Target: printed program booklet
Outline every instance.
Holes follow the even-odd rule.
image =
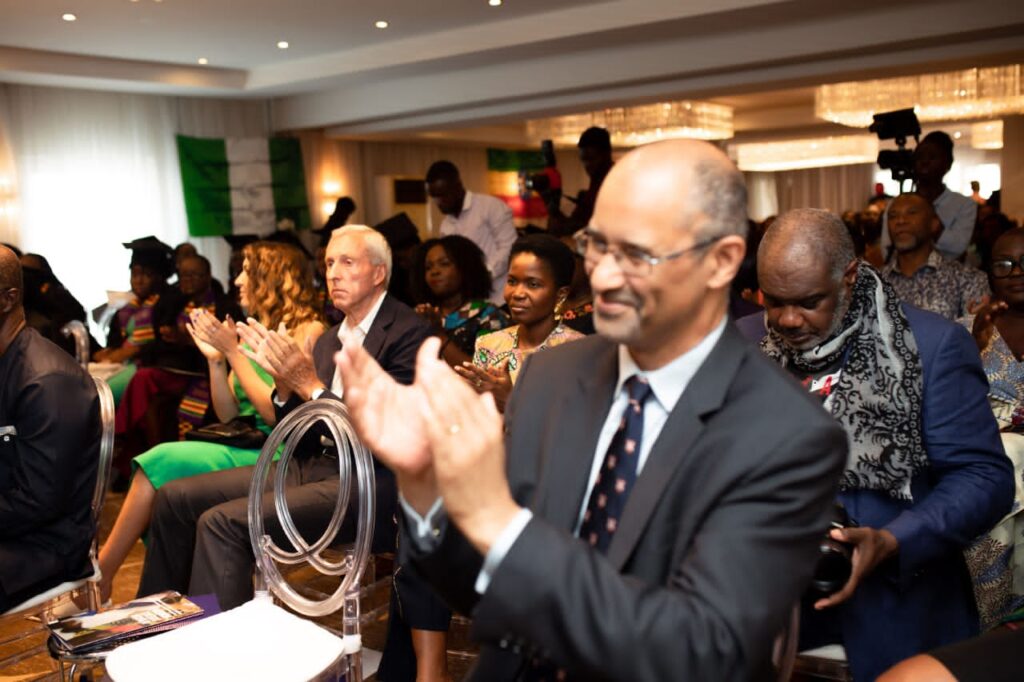
[[[47,625],[60,645],[69,652],[80,652],[106,648],[117,643],[174,628],[202,616],[205,609],[175,591],[167,591],[125,603],[97,613],[87,612],[53,621]]]

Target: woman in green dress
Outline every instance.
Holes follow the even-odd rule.
[[[246,449],[199,441],[181,441],[160,444],[132,460],[134,473],[127,496],[109,537],[100,551],[101,593],[105,601],[110,592],[114,576],[132,547],[148,527],[157,490],[168,481],[205,473],[254,464],[260,453],[260,449]],[[314,305],[314,293],[309,275],[310,269],[300,251],[291,245],[267,242],[256,242],[245,247],[243,268],[235,283],[239,287],[241,305],[253,317],[269,328],[275,329],[282,324],[303,348],[311,347],[324,328]],[[253,419],[260,430],[269,433],[276,421],[271,397],[273,379],[240,351],[234,322],[229,318],[221,322],[203,308],[193,312],[188,329],[199,349],[207,359],[210,373],[211,401],[219,421],[227,422],[240,417]]]

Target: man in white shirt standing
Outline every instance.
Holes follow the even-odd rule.
[[[772,642],[808,581],[847,450],[845,433],[797,386],[768,365],[727,320],[729,288],[745,252],[746,194],[741,173],[717,148],[702,142],[672,140],[635,149],[611,169],[599,193],[590,226],[578,240],[594,294],[595,336],[533,355],[523,368],[503,420],[488,395],[479,396],[437,359],[438,342],[427,340],[417,357],[416,383],[404,387],[388,378],[364,352],[347,347],[339,356],[348,405],[367,444],[396,473],[404,509],[403,569],[419,571],[454,608],[474,616],[473,636],[483,647],[471,680],[744,680],[764,677]]]
[[[490,300],[500,305],[504,303],[503,291],[508,271],[508,262],[510,249],[517,236],[511,209],[502,201],[492,196],[470,192],[464,188],[457,167],[449,161],[443,160],[431,164],[426,176],[428,193],[444,216],[440,229],[441,236],[455,234],[468,238],[477,244],[484,253],[488,269],[492,277],[492,291]]]

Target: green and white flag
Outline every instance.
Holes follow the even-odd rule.
[[[275,230],[278,221],[285,218],[293,220],[296,229],[311,227],[300,143],[295,138],[233,138],[219,139],[176,136],[189,231],[190,236],[217,236],[235,234],[252,234],[265,235]]]

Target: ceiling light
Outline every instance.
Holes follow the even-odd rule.
[[[288,49],[290,44],[286,41],[281,40],[283,41],[278,41],[276,45],[280,49]]]
[[[488,0],[488,4],[493,7],[497,7],[501,5],[502,5],[502,0]]]
[[[208,64],[208,59],[204,57],[200,57],[197,61],[199,65],[204,65]]]
[[[941,121],[983,118],[1005,114],[1024,113],[1024,82],[1021,65],[1016,64],[914,76],[834,84],[817,87],[815,94],[815,115],[819,118],[854,127],[867,127],[872,121],[872,114],[913,107],[920,121]]]
[[[879,142],[876,137],[869,135],[850,135],[832,137],[730,145],[730,155],[734,157],[740,170],[766,172],[866,163],[874,163],[878,154]]]
[[[73,22],[77,20],[77,16],[74,14],[70,13],[66,13],[62,15],[62,19],[67,22]]]
[[[576,144],[581,133],[586,129],[593,126],[607,128],[614,146],[632,147],[663,139],[677,138],[712,139],[725,139],[733,137],[733,111],[731,107],[711,103],[691,101],[676,101],[647,105],[613,108],[599,111],[553,118],[527,121],[527,131],[529,136],[537,140],[550,139],[559,144],[568,146]]]
[[[991,150],[1003,148],[1003,120],[996,120],[971,124],[971,147],[977,149],[986,149]]]
[[[379,20],[375,22],[375,27],[379,29],[384,29],[388,28],[389,24],[390,23],[384,20]]]

